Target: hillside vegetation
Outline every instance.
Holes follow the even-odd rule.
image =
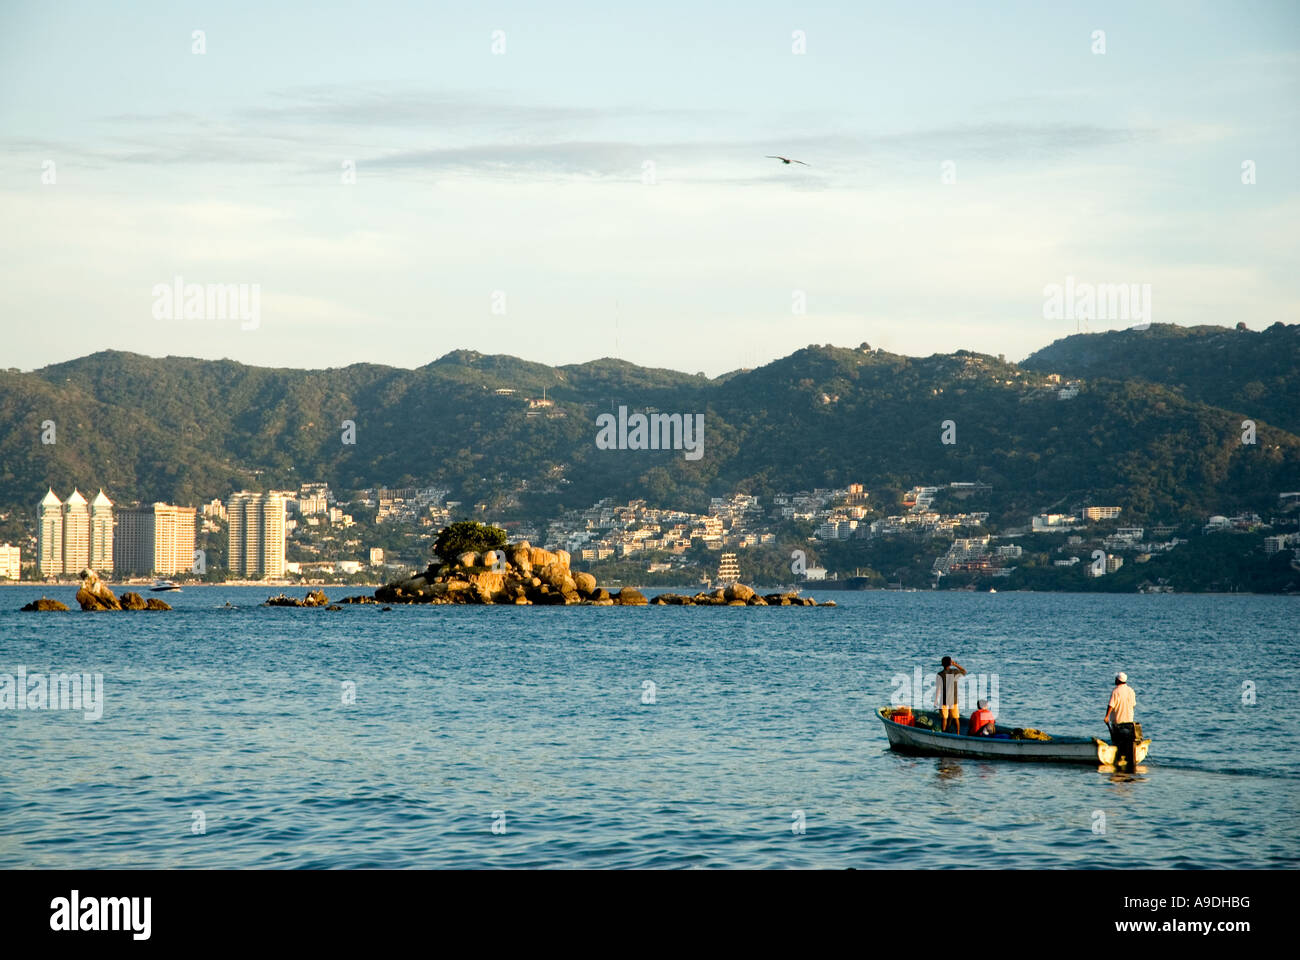
[[[197,503],[242,488],[294,487],[306,480],[326,480],[338,490],[431,483],[450,487],[458,499],[490,501],[523,487],[523,508],[540,516],[610,497],[699,509],[709,497],[738,491],[760,494],[864,482],[875,501],[915,484],[982,479],[996,488],[987,509],[1009,515],[1086,502],[1122,504],[1128,517],[1193,517],[1266,503],[1280,491],[1300,488],[1300,327],[1276,325],[1261,333],[1176,327],[1069,337],[1033,354],[1021,366],[966,351],[915,358],[870,349],[811,346],[760,368],[713,378],[607,360],[556,367],[459,350],[415,370],[360,364],[333,370],[267,369],[237,363],[104,352],[30,372],[0,372],[0,506],[30,513],[49,484],[61,493],[102,487],[116,499]],[[705,455],[694,461],[675,451],[597,449],[595,417],[619,408],[705,415]],[[1082,379],[1078,397],[1059,401],[1049,372]],[[1242,444],[1240,422],[1249,415],[1259,421],[1256,445]],[[45,420],[56,421],[56,444],[40,442]],[[956,444],[941,444],[942,423],[954,422]],[[343,421],[355,422],[355,444],[343,443]],[[525,398],[542,397],[555,404],[530,410]]]

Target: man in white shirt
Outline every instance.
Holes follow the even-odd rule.
[[[1126,761],[1131,772],[1136,766],[1134,752],[1135,738],[1134,715],[1136,700],[1135,693],[1128,684],[1126,672],[1119,672],[1115,679],[1115,685],[1111,694],[1104,720],[1110,726],[1112,743],[1117,747],[1116,765]]]

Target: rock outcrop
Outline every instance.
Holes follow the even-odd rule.
[[[269,598],[264,602],[264,606],[300,607],[317,607],[328,608],[330,603],[326,594],[320,590],[310,590],[305,598],[292,597],[282,594]]]
[[[144,598],[133,592],[126,592],[120,597],[123,610],[172,610],[171,606],[162,600],[154,597]]]
[[[82,586],[77,590],[76,599],[83,611],[120,610],[132,611],[143,610],[171,610],[170,605],[156,598],[144,599],[140,594],[130,591],[124,592],[119,600],[92,569],[86,568],[82,573]],[[43,597],[22,607],[22,611],[68,611],[69,607],[58,601]]]
[[[123,609],[119,600],[91,568],[86,568],[81,572],[82,584],[76,594],[75,598],[83,611],[118,610]]]
[[[815,601],[792,594],[774,594],[763,598],[750,588],[740,584],[691,597],[666,594],[649,599],[639,590],[627,586],[615,593],[599,586],[593,574],[571,571],[571,555],[566,551],[549,551],[523,541],[483,554],[464,552],[448,563],[434,562],[421,572],[378,588],[373,597],[345,597],[342,603],[471,604],[639,606],[650,604],[699,605],[817,605]],[[285,605],[307,605],[291,602]]]
[[[37,600],[32,601],[22,607],[21,611],[25,612],[38,611],[57,611],[68,612],[69,608],[61,602],[43,596]]]
[[[661,594],[650,600],[650,604],[661,605],[706,606],[836,606],[832,600],[819,605],[812,597],[803,597],[795,593],[777,593],[760,596],[750,588],[742,585],[735,585],[726,589],[699,593],[693,596],[688,596],[669,593]]]
[[[387,584],[376,591],[375,601],[386,603],[557,605],[610,602],[608,592],[602,599],[594,577],[589,574],[573,572],[570,567],[571,557],[566,551],[547,551],[522,541],[487,553],[464,552],[448,563],[434,563],[421,573]],[[347,602],[368,602],[365,597],[348,598]]]

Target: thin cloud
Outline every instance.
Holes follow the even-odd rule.
[[[773,120],[700,110],[626,107],[580,107],[521,103],[501,95],[438,91],[385,94],[330,86],[281,91],[271,96],[271,103],[238,109],[221,118],[185,112],[115,114],[106,118],[112,130],[93,145],[10,140],[6,146],[17,151],[74,156],[97,166],[201,166],[231,164],[278,167],[308,174],[347,156],[366,169],[411,175],[478,176],[517,179],[585,178],[636,179],[650,160],[661,179],[742,186],[778,184],[804,190],[863,183],[863,174],[911,162],[970,157],[1043,165],[1072,155],[1160,137],[1158,130],[1083,124],[984,123],[896,132],[817,133],[815,126],[842,122],[842,118],[809,118],[810,133],[793,137],[787,127],[764,137]],[[814,164],[797,178],[775,171],[756,176],[749,167],[771,152],[798,152]],[[696,124],[716,134],[695,139],[680,134]],[[642,133],[633,140],[625,134],[630,123]]]

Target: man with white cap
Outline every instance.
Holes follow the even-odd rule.
[[[1125,759],[1131,772],[1136,766],[1134,751],[1135,738],[1134,715],[1136,700],[1135,693],[1128,684],[1126,673],[1122,672],[1117,674],[1104,719],[1110,725],[1112,743],[1117,747],[1116,764]]]

